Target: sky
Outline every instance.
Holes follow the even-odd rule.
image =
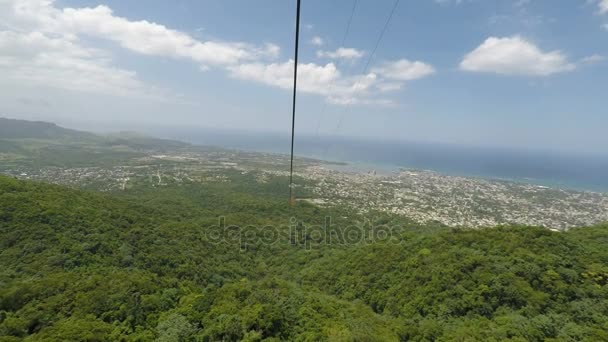
[[[608,153],[608,99],[608,0],[400,0],[380,42],[381,33],[396,0],[302,0],[300,56],[296,131],[300,135],[329,135],[473,145],[547,149],[585,153]],[[191,128],[289,133],[291,126],[291,97],[295,19],[295,0],[177,0],[171,1],[149,0],[0,0],[0,116],[56,122],[65,126],[99,130],[136,130],[147,127]]]

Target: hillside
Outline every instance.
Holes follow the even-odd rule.
[[[99,135],[87,132],[63,128],[52,123],[0,118],[0,173],[4,169],[22,169],[26,170],[37,169],[41,167],[74,167],[108,165],[115,165],[123,163],[132,158],[143,157],[148,151],[176,151],[193,148],[190,144],[177,141],[156,138],[138,134],[124,132],[106,135]]]
[[[106,135],[106,144],[111,145],[123,145],[134,149],[143,150],[155,149],[159,150],[176,149],[184,148],[190,146],[190,144],[178,141],[157,138],[148,136],[134,132],[121,132],[117,133]]]
[[[330,244],[303,227],[321,223],[326,215],[336,218],[330,233],[345,225],[359,223],[363,219],[348,211],[329,211],[301,202],[294,210],[285,206],[273,183],[247,187],[217,183],[132,191],[111,195],[76,190],[0,177],[0,335],[2,340],[62,341],[69,340],[107,341],[250,340],[332,340],[336,341],[445,340],[580,340],[595,341],[608,339],[608,225],[557,233],[534,227],[498,227],[480,231],[421,226],[380,215],[371,218],[375,223],[402,227],[389,239],[380,239],[370,243],[345,239]],[[239,239],[218,227],[218,217],[225,217],[228,226],[240,227]],[[295,216],[300,224],[288,232],[289,218]],[[274,240],[261,238],[274,227]]]
[[[0,139],[47,139],[51,140],[70,139],[80,140],[93,139],[96,137],[94,134],[80,131],[63,128],[53,123],[38,121],[29,121],[4,118],[0,117]]]
[[[137,133],[131,132],[121,132],[105,135],[98,135],[93,133],[65,128],[49,122],[20,120],[4,118],[0,117],[0,140],[9,140],[1,143],[10,146],[10,141],[14,145],[23,140],[44,140],[45,143],[58,142],[64,144],[98,144],[101,146],[125,146],[135,149],[173,149],[186,147],[191,145],[183,142],[152,137]]]

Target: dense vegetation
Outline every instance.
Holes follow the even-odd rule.
[[[282,193],[283,178],[261,184],[235,171],[231,183],[212,183],[151,189],[140,187],[118,194],[102,194],[0,177],[0,341],[71,341],[130,341],[331,340],[342,341],[365,340],[450,340],[469,341],[580,340],[595,341],[608,340],[608,226],[589,227],[558,233],[535,227],[500,227],[477,231],[430,226],[422,227],[402,219],[378,214],[363,218],[349,211],[323,209],[304,203],[289,209]],[[355,223],[364,233],[379,225],[395,227],[392,237],[368,241],[340,239],[331,244],[302,227],[321,224],[326,216],[332,216],[332,232]],[[230,238],[218,224],[218,217],[224,217],[226,225],[241,226],[241,239]],[[258,239],[272,225],[278,233],[272,244]],[[293,216],[299,223],[293,232],[288,228]]]
[[[474,341],[524,340],[589,341],[608,340],[608,225],[576,229],[562,234],[535,227],[499,227],[482,230],[453,229],[436,225],[419,225],[402,218],[379,213],[362,216],[345,208],[324,209],[299,201],[294,209],[286,206],[285,177],[273,177],[258,183],[255,174],[223,169],[216,174],[228,182],[174,183],[152,188],[145,179],[133,179],[127,191],[104,194],[0,177],[0,341],[230,341],[234,340],[435,341]],[[196,148],[186,144],[125,133],[105,137],[61,128],[52,124],[0,119],[0,167],[12,167],[117,165],[147,155],[143,152]],[[299,198],[308,196],[299,188]],[[322,225],[331,217],[330,227]]]

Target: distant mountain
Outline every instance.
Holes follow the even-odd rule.
[[[177,149],[190,146],[190,144],[179,141],[163,139],[147,136],[136,132],[124,131],[117,133],[111,134],[106,137],[108,139],[107,144],[114,145],[124,145],[136,149]]]
[[[0,140],[29,139],[54,140],[58,140],[62,142],[94,144],[101,146],[126,146],[130,148],[138,150],[149,149],[171,149],[188,147],[190,144],[178,141],[161,139],[147,136],[133,132],[121,132],[104,136],[88,132],[64,128],[50,122],[21,120],[4,118],[0,118]],[[13,143],[11,147],[16,148]],[[7,144],[6,140],[3,145]]]
[[[30,121],[4,118],[0,118],[0,139],[49,139],[53,140],[58,139],[93,139],[98,138],[96,135],[91,133],[64,128],[53,123],[38,121]]]

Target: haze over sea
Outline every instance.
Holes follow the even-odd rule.
[[[347,168],[365,172],[373,170],[388,172],[396,171],[402,168],[434,171],[448,175],[474,177],[514,181],[568,189],[602,192],[608,192],[608,156],[553,152],[549,151],[514,149],[491,147],[476,147],[448,144],[369,140],[353,138],[318,136],[296,136],[295,155],[331,161],[345,162],[350,164]],[[290,137],[285,135],[237,132],[200,129],[152,129],[147,132],[158,136],[190,142],[196,144],[212,145],[243,150],[288,154],[290,147]]]

